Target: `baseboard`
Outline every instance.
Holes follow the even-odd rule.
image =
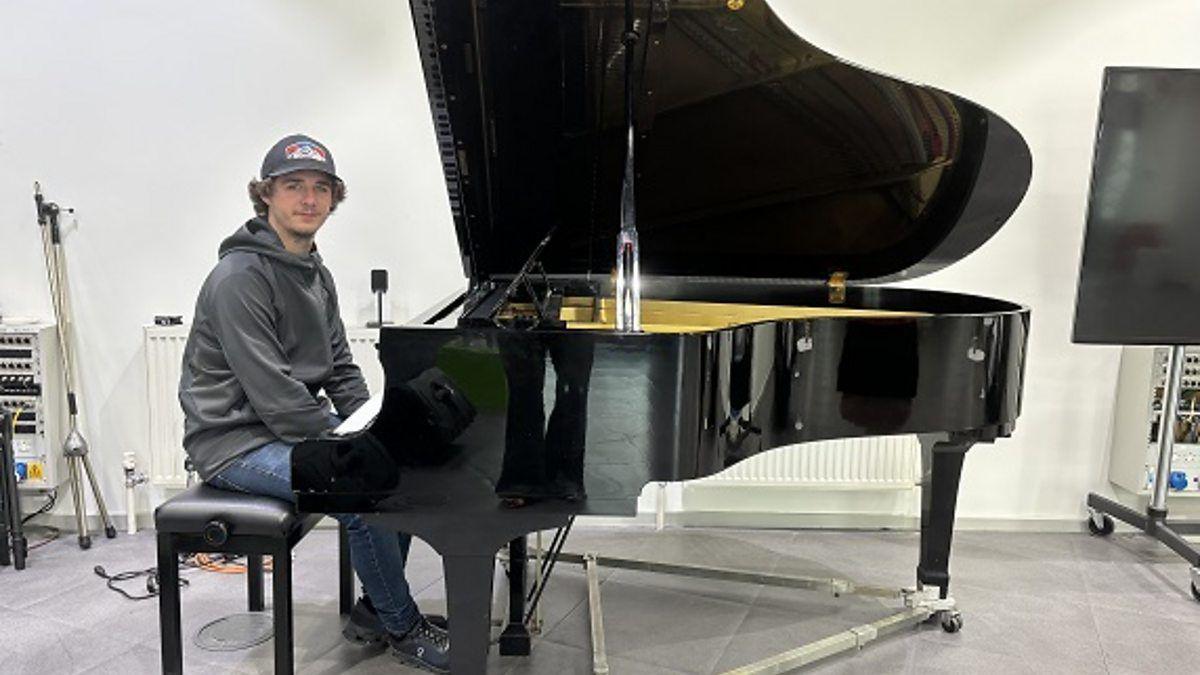
[[[63,536],[74,536],[77,531],[77,522],[75,516],[69,513],[53,513],[40,515],[34,520],[24,526],[27,538],[37,538],[40,528],[49,527],[61,530]],[[89,533],[94,541],[97,537],[104,538],[104,530],[99,514],[93,514],[86,517]],[[110,514],[118,535],[125,533],[127,525],[124,512],[120,514]],[[150,529],[152,522],[151,516],[148,514],[138,517],[138,529]]]
[[[920,522],[909,516],[890,514],[840,513],[793,513],[741,511],[698,511],[694,510],[667,514],[667,525],[675,527],[696,527],[758,529],[812,529],[915,530]]]
[[[1075,518],[1006,518],[984,517],[962,517],[955,520],[955,529],[959,531],[985,531],[1039,533],[1078,533],[1087,531],[1086,521],[1083,517]]]
[[[919,529],[919,519],[911,516],[883,513],[782,513],[771,511],[688,511],[665,513],[665,526],[675,528],[800,529],[830,529],[915,531]],[[1081,516],[1077,518],[958,517],[955,522],[956,531],[983,531],[1041,533],[1074,533],[1087,531],[1086,520]],[[633,517],[580,516],[577,522],[581,526],[611,528],[643,528],[656,526],[656,513],[642,512]],[[26,526],[30,538],[38,536],[36,526],[49,526],[62,530],[64,536],[76,533],[76,522],[73,514],[44,514]],[[99,515],[88,515],[88,527],[93,539],[104,537]],[[113,523],[120,535],[126,532],[125,513],[112,513]],[[153,529],[152,513],[138,515],[138,530]],[[329,516],[318,522],[317,529],[335,529],[338,523]],[[1136,532],[1135,528],[1117,522],[1117,531]]]

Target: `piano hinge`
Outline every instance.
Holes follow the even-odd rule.
[[[844,304],[846,299],[846,285],[847,273],[840,271],[832,273],[827,283],[829,293],[828,298],[830,304]]]

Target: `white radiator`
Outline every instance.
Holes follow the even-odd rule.
[[[152,484],[168,487],[183,487],[187,482],[183,463],[185,455],[182,448],[183,416],[177,396],[183,350],[188,330],[186,326],[149,326],[144,329],[149,424],[150,480]]]
[[[718,474],[681,484],[672,518],[678,525],[705,527],[756,527],[912,528],[920,511],[919,495],[920,447],[916,436],[891,436],[822,441],[778,448],[755,455]]]
[[[168,327],[148,326],[144,329],[149,423],[150,480],[153,484],[165,487],[183,487],[187,484],[184,463],[185,454],[182,448],[183,416],[177,396],[182,364],[182,356],[189,328],[185,325]],[[382,386],[382,372],[375,347],[378,330],[363,329],[348,329],[348,339],[355,362],[362,369],[370,391],[375,392]]]
[[[734,486],[787,485],[856,489],[871,488],[912,489],[919,481],[920,461],[920,444],[914,435],[871,437],[814,442],[772,450],[747,459],[720,473],[701,479],[697,482]]]

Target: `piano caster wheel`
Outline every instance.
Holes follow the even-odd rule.
[[[1191,585],[1191,591],[1193,596],[1195,600],[1200,601],[1200,588],[1197,587],[1196,583],[1193,582]]]
[[[960,612],[956,610],[954,611],[946,611],[940,612],[940,625],[945,632],[953,634],[961,630],[963,624],[963,620]]]
[[[1102,514],[1102,526],[1097,526],[1094,518],[1088,516],[1087,521],[1088,528],[1091,534],[1097,536],[1106,537],[1114,532],[1115,525],[1113,520],[1108,514]]]

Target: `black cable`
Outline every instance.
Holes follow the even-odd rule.
[[[27,550],[32,551],[47,545],[56,540],[60,537],[61,531],[59,528],[50,526],[34,526],[47,530],[47,535],[38,541],[28,546]]]
[[[576,517],[572,515],[568,520],[566,525],[560,529],[562,536],[556,539],[558,546],[551,549],[547,567],[545,571],[545,576],[540,579],[536,589],[536,593],[530,602],[528,611],[525,616],[523,623],[528,625],[533,616],[554,566],[560,555],[560,553]]]
[[[130,600],[147,600],[158,596],[161,589],[157,567],[153,567],[142,570],[133,570],[110,575],[102,566],[98,565],[93,568],[94,573],[105,580],[108,588]],[[212,571],[211,565],[201,565],[192,554],[180,554],[178,563],[180,570],[196,569]],[[135,595],[116,585],[140,577],[146,577],[146,593]],[[236,564],[243,554],[212,554],[212,564],[223,565]],[[59,532],[56,528],[47,528],[53,531],[52,537],[29,548],[45,545],[58,536]],[[180,577],[179,582],[180,589],[189,586],[189,580]]]
[[[573,516],[567,526],[558,528],[549,546],[548,551],[551,555],[542,560],[538,575],[539,579],[548,578],[548,571],[551,567],[553,562],[553,552],[560,548],[560,540],[568,529],[571,522],[573,522]],[[531,602],[537,589],[536,586],[530,589],[526,597],[526,602]]]
[[[55,507],[58,488],[56,487],[50,490],[46,503],[41,507],[32,513],[25,515],[22,519],[22,524],[26,524],[36,516],[48,513]]]
[[[107,587],[128,599],[137,601],[151,599],[158,596],[160,587],[157,567],[152,567],[147,569],[122,572],[113,575],[109,575],[102,566],[98,565],[93,568],[94,573],[98,576],[105,579]],[[115,584],[144,576],[147,577],[146,584],[147,593],[138,595],[134,595],[119,587]],[[179,578],[179,588],[187,587],[189,583],[188,579]]]

